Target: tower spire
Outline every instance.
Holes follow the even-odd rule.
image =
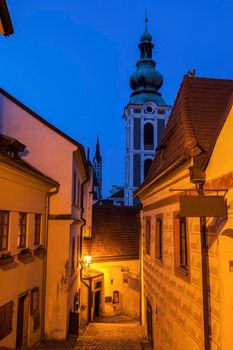
[[[94,200],[98,200],[102,198],[102,159],[100,151],[99,138],[97,134],[96,148],[95,155],[93,161],[93,192],[94,192],[93,196]]]
[[[146,9],[145,22],[145,32],[148,32],[148,20],[147,11]]]
[[[97,134],[96,150],[95,155],[96,160],[99,162],[101,161],[100,147],[99,142],[99,138]]]

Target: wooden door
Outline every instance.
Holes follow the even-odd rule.
[[[70,312],[69,325],[69,334],[76,335],[78,336],[79,332],[79,313],[75,312]]]
[[[28,296],[27,294],[20,297],[19,297],[18,301],[18,305],[17,324],[16,345],[16,348],[20,348],[24,345],[25,346],[27,345],[28,331]]]
[[[99,290],[100,291],[96,291],[95,294],[94,299],[95,297],[94,304],[94,318],[97,317],[101,316],[100,315],[100,307],[101,295],[101,291]]]
[[[153,345],[153,324],[152,309],[151,305],[147,299],[147,331],[148,339]]]

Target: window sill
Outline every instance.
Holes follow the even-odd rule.
[[[175,267],[175,271],[177,274],[181,274],[182,276],[187,277],[189,276],[189,270],[182,267]]]
[[[18,260],[22,262],[26,262],[32,259],[33,258],[32,253],[32,251],[28,248],[24,248],[19,252],[18,256]]]
[[[34,249],[34,256],[36,256],[40,258],[43,258],[46,254],[46,249],[41,245],[40,245]]]
[[[0,266],[4,266],[10,264],[14,262],[14,256],[13,256],[9,254],[10,255],[4,256],[6,257],[1,257],[0,260]]]
[[[155,257],[154,260],[155,261],[159,264],[163,264],[163,259],[161,258],[162,259]]]

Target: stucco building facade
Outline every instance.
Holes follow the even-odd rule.
[[[42,338],[66,339],[70,326],[70,317],[73,312],[78,312],[77,306],[80,284],[81,237],[84,226],[88,234],[90,230],[91,211],[92,199],[89,177],[89,171],[82,145],[62,132],[3,90],[0,90],[0,132],[18,140],[27,145],[27,149],[22,153],[22,158],[48,176],[55,179],[60,185],[56,194],[50,198],[48,224],[48,248],[46,278],[46,295],[45,308],[46,318]]]
[[[231,264],[233,255],[232,242],[231,196],[232,188],[231,180],[233,165],[231,158],[231,139],[229,133],[232,126],[232,102],[233,82],[228,80],[200,78],[185,76],[151,168],[142,186],[136,192],[143,204],[141,217],[142,227],[143,266],[142,273],[144,302],[142,308],[147,334],[153,345],[153,349],[231,349],[232,339],[232,299],[229,294],[229,287],[232,283]],[[182,216],[181,208],[181,195],[189,198],[206,195],[223,197],[227,200],[228,212],[220,217],[208,217],[200,219],[203,208],[194,208],[201,212],[193,218],[191,214]],[[224,191],[215,192],[216,188]],[[205,192],[206,188],[212,191]]]
[[[93,206],[93,221],[92,236],[83,240],[83,255],[91,256],[92,258],[90,265],[83,268],[82,275],[81,309],[83,309],[81,316],[81,323],[85,324],[102,316],[112,316],[120,314],[140,318],[140,300],[141,296],[140,289],[140,265],[139,242],[140,233],[139,216],[139,209],[134,207],[112,206],[108,207],[102,206]]]
[[[20,158],[19,153],[25,150],[25,146],[16,140],[0,135],[0,142],[0,259],[0,347],[5,346],[9,348],[18,348],[22,346],[31,346],[40,340],[44,323],[45,283],[46,269],[45,258],[48,238],[47,234],[48,206],[49,198],[58,188],[58,183],[43,174]]]

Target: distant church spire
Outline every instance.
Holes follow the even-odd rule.
[[[95,155],[93,159],[93,199],[96,201],[102,198],[102,159],[100,151],[99,139],[98,135],[97,138]]]
[[[97,139],[96,148],[95,157],[99,163],[101,160],[100,149],[99,142],[99,138],[97,135]]]

